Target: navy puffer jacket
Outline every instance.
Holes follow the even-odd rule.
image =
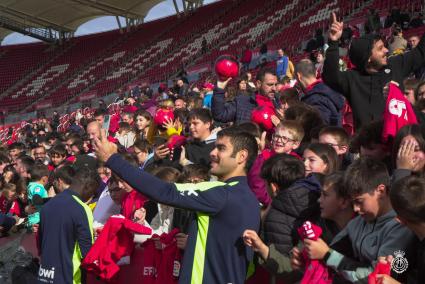
[[[342,115],[341,111],[344,106],[345,100],[343,96],[329,87],[321,81],[317,81],[306,93],[302,98],[301,96],[301,101],[307,104],[312,106],[318,110],[323,120],[326,125],[335,126],[342,126]]]
[[[305,178],[296,181],[293,185],[286,189],[279,191],[278,195],[273,199],[270,210],[267,215],[264,222],[264,239],[267,245],[274,244],[277,250],[284,254],[289,254],[290,250],[296,245],[299,239],[296,230],[306,220],[314,221],[320,217],[320,208],[318,203],[318,199],[320,195],[321,186],[319,181],[315,174],[311,174]]]

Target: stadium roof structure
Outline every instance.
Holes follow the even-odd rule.
[[[92,19],[103,16],[120,16],[126,18],[127,26],[135,24],[141,23],[152,7],[165,0],[0,0],[0,41],[10,33],[17,32],[49,42],[53,42],[63,38],[72,37],[76,29],[82,24]],[[182,0],[185,12],[187,8],[202,5],[203,1],[197,0]],[[180,13],[177,6],[176,0],[173,0],[177,14]]]

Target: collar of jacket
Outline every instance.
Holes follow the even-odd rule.
[[[321,79],[319,79],[317,80],[311,84],[306,87],[305,89],[305,93],[307,93],[311,91],[315,86],[323,82]]]
[[[396,212],[392,209],[390,211],[385,214],[380,216],[375,220],[376,224],[385,223],[389,220],[393,219],[397,216]]]
[[[62,192],[67,194],[76,196],[76,197],[85,203],[81,198],[80,194],[75,191],[70,187],[69,187]]]
[[[260,106],[268,106],[274,108],[274,102],[269,98],[265,96],[258,93],[256,94],[254,99],[257,105]]]
[[[211,132],[211,134],[204,140],[194,139],[190,141],[194,144],[202,145],[200,144],[207,144],[214,143],[216,141],[217,137],[217,133],[215,132]]]

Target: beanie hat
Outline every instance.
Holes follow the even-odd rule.
[[[353,40],[350,47],[349,52],[349,57],[352,63],[355,65],[357,69],[364,71],[371,55],[372,50],[373,46],[375,40],[379,39],[379,36],[373,34],[369,34]]]

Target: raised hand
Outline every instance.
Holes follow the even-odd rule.
[[[231,77],[229,78],[225,81],[222,81],[218,80],[217,83],[217,87],[223,89],[225,89],[228,84],[232,79]]]
[[[100,161],[105,162],[114,154],[118,151],[117,145],[113,143],[108,141],[107,138],[106,130],[102,130],[100,140],[98,137],[94,137],[94,149],[96,153],[96,156]]]
[[[186,157],[186,151],[184,146],[181,147],[180,159],[179,157],[179,162],[181,166],[186,166],[186,165],[190,164],[190,162]]]
[[[273,124],[276,128],[280,123],[281,121],[278,116],[274,115],[272,115],[271,118]]]
[[[163,127],[167,129],[174,127],[175,127],[174,121],[172,119],[168,118],[167,118],[165,122],[163,123]]]
[[[145,221],[146,213],[146,209],[142,207],[138,209],[134,212],[134,219],[133,221],[138,223],[144,225]]]
[[[267,259],[269,253],[269,249],[267,245],[264,244],[264,243],[255,231],[251,230],[245,230],[242,237],[245,244],[246,245],[250,247],[256,252],[264,259]]]
[[[415,141],[408,140],[403,143],[400,146],[397,154],[396,163],[398,169],[405,169],[413,171],[416,167],[417,162],[418,162],[414,157],[414,152],[416,145],[415,146]]]
[[[343,30],[343,22],[338,22],[336,15],[333,11],[331,14],[330,20],[330,24],[329,35],[328,34],[329,39],[333,41],[337,41],[341,38]]]
[[[160,145],[154,149],[154,159],[156,160],[160,160],[166,158],[166,156],[170,154],[170,150],[167,144],[166,143],[161,145]]]

